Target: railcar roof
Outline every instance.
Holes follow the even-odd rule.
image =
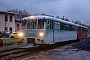
[[[34,17],[33,15],[34,19],[45,19],[43,18],[48,19],[50,19],[56,21],[58,21],[64,23],[73,25],[82,27],[87,28],[87,27],[77,24],[70,22],[60,19],[54,17],[48,16],[39,15],[35,15]],[[28,20],[32,17],[30,16],[28,17],[26,17],[21,20]]]

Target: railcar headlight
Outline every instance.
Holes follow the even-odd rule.
[[[39,34],[41,37],[44,36],[44,33],[40,32],[40,34]]]
[[[34,20],[35,19],[34,16],[30,16],[30,19]]]

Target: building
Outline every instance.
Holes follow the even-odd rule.
[[[22,24],[20,19],[15,19],[15,30],[16,32],[22,29]]]
[[[0,31],[8,31],[15,32],[15,14],[11,12],[4,12],[0,11]]]

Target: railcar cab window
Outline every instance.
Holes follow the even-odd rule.
[[[27,25],[27,29],[36,29],[37,21],[38,20],[34,19],[32,20],[28,20]]]
[[[38,19],[38,24],[37,29],[44,29],[44,19]]]

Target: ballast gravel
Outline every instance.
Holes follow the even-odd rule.
[[[72,47],[80,50],[90,51],[90,37],[86,37],[88,38],[82,39],[78,42],[73,44],[72,43]]]

